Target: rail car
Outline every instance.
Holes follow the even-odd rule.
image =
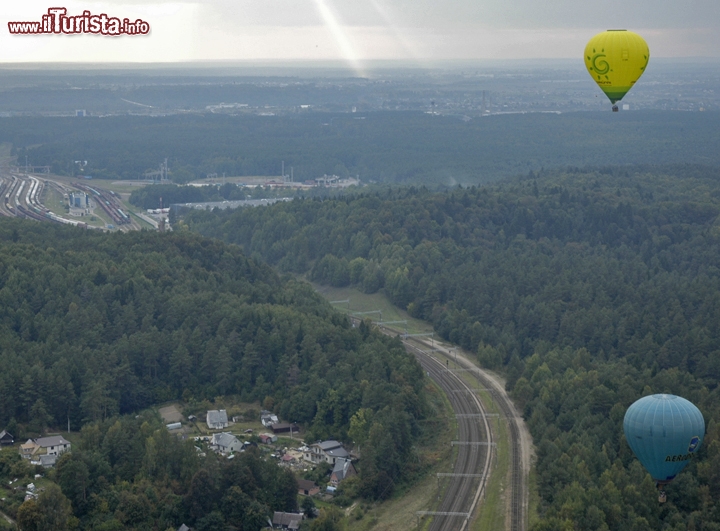
[[[81,183],[73,183],[77,188],[91,193],[95,196],[97,203],[112,220],[115,225],[120,225],[132,223],[130,217],[121,210],[117,205],[114,197],[109,197],[104,193]],[[112,191],[108,192],[113,196],[117,196]]]
[[[52,212],[49,211],[45,214],[52,220],[59,223],[69,225],[75,226],[83,228],[87,228],[87,223],[79,221],[67,219],[62,217],[58,216]]]

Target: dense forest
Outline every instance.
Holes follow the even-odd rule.
[[[119,179],[141,179],[147,170],[156,170],[161,161],[167,156],[173,182],[182,183],[214,173],[231,176],[280,175],[283,159],[286,168],[293,167],[296,180],[313,179],[326,174],[359,176],[363,182],[454,185],[458,183],[476,184],[545,167],[653,163],[689,163],[720,164],[720,113],[666,113],[647,111],[628,113],[509,114],[462,120],[457,117],[429,115],[417,112],[375,112],[359,114],[304,112],[278,116],[194,114],[157,117],[120,116],[72,118],[14,117],[0,119],[0,142],[11,142],[20,163],[51,166],[53,174],[72,175],[79,171],[73,161],[87,161],[84,173],[97,177]]]
[[[507,386],[522,408],[537,446],[537,466],[542,518],[532,530],[720,530],[720,338],[720,171],[714,168],[680,165],[541,172],[494,185],[435,192],[416,187],[323,200],[297,200],[266,207],[217,212],[191,212],[181,222],[190,229],[240,245],[245,251],[283,270],[304,274],[315,281],[338,286],[353,285],[366,292],[381,291],[412,315],[431,321],[442,336],[474,352],[483,366],[506,372]],[[697,404],[706,418],[707,435],[699,457],[668,487],[668,503],[659,508],[652,480],[639,465],[624,439],[622,424],[625,409],[640,396],[660,392],[678,393]]]
[[[79,503],[77,487],[62,479],[63,461],[58,466],[59,483],[83,529],[96,529],[93,519],[118,497],[146,493],[136,478],[162,481],[157,489],[170,489],[177,497],[191,494],[195,475],[211,466],[215,489],[231,481],[246,495],[262,504],[264,517],[277,504],[254,496],[239,479],[243,471],[218,471],[213,463],[180,465],[189,448],[168,443],[150,418],[147,428],[132,415],[160,402],[181,398],[193,402],[233,394],[240,401],[269,403],[282,418],[302,423],[309,441],[327,438],[368,441],[384,452],[365,452],[360,471],[359,493],[370,499],[392,495],[394,485],[405,482],[417,471],[412,439],[424,433],[419,422],[429,414],[421,367],[397,339],[389,339],[364,325],[355,328],[304,283],[278,276],[271,268],[246,257],[237,247],[188,233],[157,234],[153,233],[105,234],[17,220],[0,220],[0,424],[18,438],[39,435],[49,427],[83,428],[82,452],[74,452],[66,465],[88,470]],[[101,510],[88,501],[97,493],[99,505],[106,491],[114,493]],[[208,512],[173,513],[199,522]],[[259,475],[266,475],[262,465],[244,463]],[[157,455],[149,455],[150,439],[156,437]],[[229,523],[229,516],[213,501],[212,511],[218,510]],[[146,517],[177,520],[154,513]],[[118,445],[130,454],[115,455]],[[158,462],[142,472],[152,458]]]

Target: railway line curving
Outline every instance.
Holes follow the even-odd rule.
[[[451,392],[460,389],[471,391],[465,382],[436,359],[417,346],[406,342],[406,347],[415,354],[422,366],[446,393],[456,414],[458,425],[458,443],[488,443],[484,445],[478,444],[458,444],[458,455],[443,498],[428,529],[432,531],[466,530],[480,498],[484,492],[490,472],[492,453],[493,434],[481,403],[477,396],[471,392],[455,393]]]
[[[465,531],[474,517],[481,497],[485,491],[487,479],[490,473],[490,453],[494,443],[508,445],[509,460],[508,485],[506,492],[507,514],[505,525],[506,531],[526,531],[529,501],[528,479],[530,466],[531,446],[530,438],[521,418],[501,382],[455,351],[451,358],[452,348],[444,348],[434,341],[417,337],[404,339],[405,346],[415,354],[424,368],[442,388],[453,406],[458,420],[458,441],[471,441],[485,445],[460,445],[453,475],[445,493],[443,501],[435,513],[453,513],[452,517],[437,515],[428,529],[435,531]],[[480,388],[490,390],[500,411],[500,417],[508,423],[508,440],[496,441],[482,406],[476,394],[448,366],[451,359],[461,371],[471,375]],[[484,457],[481,483],[471,481],[482,461],[480,455]],[[430,349],[446,362],[444,368],[442,362],[428,353]],[[398,334],[396,330],[382,327],[387,333]],[[467,515],[461,524],[458,520],[462,512]]]

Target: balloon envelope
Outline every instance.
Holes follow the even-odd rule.
[[[618,101],[629,91],[644,72],[649,60],[650,55],[648,45],[641,36],[633,32],[625,30],[608,30],[594,36],[586,45],[584,57],[586,67],[591,76],[600,87],[613,104]]]
[[[704,419],[697,407],[684,398],[667,394],[657,394],[644,397],[638,400],[629,407],[624,418],[624,432],[629,445],[638,459],[656,481],[663,483],[671,481],[689,462],[696,454],[702,442],[705,431]]]

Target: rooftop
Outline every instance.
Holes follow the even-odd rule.
[[[228,424],[228,419],[227,415],[226,410],[209,410],[207,413],[207,423],[210,424],[223,423]]]
[[[322,450],[326,452],[329,450],[336,448],[341,448],[342,444],[337,441],[333,440],[327,440],[329,441],[324,441],[317,443],[317,446]]]
[[[219,446],[229,447],[233,443],[238,441],[237,437],[230,433],[225,432],[221,433],[212,435],[212,444]]]
[[[70,442],[66,440],[61,436],[50,436],[52,437],[47,437],[35,439],[34,443],[43,448],[70,444]]]

